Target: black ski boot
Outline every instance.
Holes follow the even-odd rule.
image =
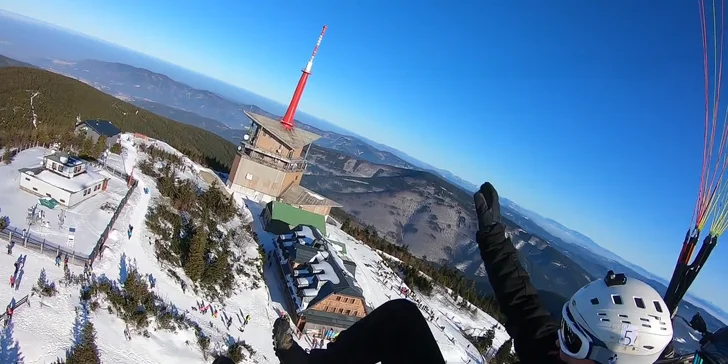
[[[308,364],[308,355],[295,341],[290,331],[288,320],[278,317],[274,323],[273,332],[274,350],[281,363],[282,364]]]

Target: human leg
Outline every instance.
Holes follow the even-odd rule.
[[[307,357],[308,362],[291,361],[290,364],[344,364],[348,363],[365,364],[386,363],[415,364],[445,364],[444,359],[425,319],[415,304],[405,299],[397,299],[385,303],[373,311],[346,330],[339,334],[335,342],[328,344],[327,349],[313,349]],[[299,347],[288,351],[290,356],[301,351]],[[279,356],[284,364],[289,364],[283,357]],[[301,355],[295,354],[297,358]]]

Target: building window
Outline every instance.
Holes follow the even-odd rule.
[[[345,316],[346,315],[350,315],[351,314],[351,310],[348,310],[348,309],[344,311]]]
[[[352,315],[354,316],[358,316],[358,311],[353,311]]]
[[[78,166],[74,168],[74,172],[76,172],[76,173],[80,171],[81,170],[81,166]]]
[[[337,296],[336,299],[336,301],[341,301],[341,297],[339,296]]]
[[[62,199],[58,200],[62,203],[65,203],[66,201]]]
[[[35,191],[37,191],[39,190],[35,187],[31,188]]]
[[[48,197],[51,197],[52,198],[51,194],[49,193],[44,194]]]
[[[26,181],[30,181],[30,179],[26,177],[25,179]]]
[[[339,308],[338,311],[339,314],[342,314],[344,310],[341,308]]]

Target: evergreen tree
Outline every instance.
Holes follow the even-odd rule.
[[[11,148],[10,146],[6,146],[3,153],[2,158],[3,162],[7,165],[11,164],[14,158],[14,156],[12,153]]]
[[[484,336],[480,338],[478,345],[480,349],[481,353],[483,353],[491,349],[492,347],[493,341],[495,337],[495,331],[492,327],[485,332]]]
[[[89,321],[87,321],[82,330],[80,342],[67,353],[65,364],[100,364],[101,362],[99,356],[98,348],[95,342],[96,334],[93,324]]]
[[[184,265],[184,269],[189,278],[196,282],[200,280],[205,270],[205,254],[207,247],[207,237],[205,234],[204,227],[200,227],[196,233],[193,236],[190,242],[188,255]]]
[[[0,231],[4,230],[5,229],[9,226],[9,217],[7,216],[4,216],[0,217]]]
[[[102,153],[106,150],[107,137],[105,136],[100,136],[94,144],[92,151],[92,155],[95,159],[96,158],[100,157]]]
[[[228,347],[227,355],[234,363],[238,363],[242,362],[245,358],[244,354],[242,350],[243,348],[241,344],[242,343],[236,342]]]
[[[38,288],[42,291],[48,284],[46,274],[46,272],[44,268],[41,269],[40,275],[38,279],[37,284]]]
[[[122,149],[121,144],[117,143],[115,144],[113,144],[110,148],[110,152],[116,154],[120,154],[122,153]]]
[[[491,363],[498,364],[509,364],[515,362],[515,356],[511,353],[512,347],[512,339],[509,338],[506,342],[502,344],[495,354]]]
[[[93,156],[94,154],[94,144],[93,140],[89,137],[85,138],[81,144],[80,153],[83,156]]]

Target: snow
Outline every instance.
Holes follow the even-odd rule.
[[[332,266],[328,262],[324,261],[320,261],[311,265],[314,270],[314,272],[321,281],[329,281],[334,284],[339,284],[340,282],[339,278],[336,274]]]
[[[44,169],[37,173],[30,170],[25,171],[25,173],[47,183],[67,191],[74,193],[78,192],[102,182],[107,177],[101,174],[99,170],[88,169],[86,173],[79,174],[70,179],[48,170]]]
[[[94,274],[114,280],[122,279],[124,265],[134,265],[141,274],[147,274],[156,281],[154,289],[166,302],[173,304],[181,310],[186,310],[202,299],[189,290],[183,291],[177,281],[166,274],[167,268],[157,262],[145,222],[146,211],[160,196],[152,179],[135,170],[132,175],[140,181],[110,233],[105,253],[94,265]],[[244,341],[256,350],[256,354],[249,356],[245,363],[278,363],[273,352],[271,337],[272,322],[288,307],[288,287],[283,282],[280,269],[274,264],[263,266],[265,285],[240,292],[225,300],[225,308],[218,302],[213,303],[221,312],[232,316],[239,311],[252,318],[243,332],[238,331],[236,321],[229,333],[222,321],[190,309],[187,316],[196,321],[211,338],[211,347],[223,348],[228,335]],[[79,299],[79,287],[56,284],[59,292],[55,297],[45,297],[41,308],[38,296],[30,297],[30,306],[18,307],[9,328],[1,332],[0,351],[12,355],[13,351],[7,349],[7,343],[15,342],[20,356],[28,363],[52,362],[70,347]],[[124,322],[103,306],[88,317],[94,323],[102,362],[125,364],[171,363],[210,363],[203,358],[191,329],[174,332],[149,329],[150,338],[132,334],[132,340],[124,340]],[[448,363],[482,363],[483,359],[464,337],[461,329],[476,334],[492,326],[495,321],[480,310],[472,312],[458,308],[446,291],[438,288],[431,297],[415,295],[422,307],[434,312],[435,320],[428,323]],[[356,282],[363,290],[368,305],[376,307],[391,299],[400,298],[401,280],[382,264],[382,255],[350,237],[333,224],[326,227],[336,244],[330,244],[333,261],[317,263],[324,271],[318,278],[339,282],[330,264],[339,264],[346,275],[339,252],[346,251],[346,257],[357,264]],[[53,258],[16,246],[12,255],[0,254],[0,265],[11,269],[19,254],[28,254],[19,290],[0,289],[0,302],[9,302],[13,297],[17,300],[28,294],[39,276],[41,269],[45,268],[48,280],[57,282],[62,276],[62,269],[54,265]],[[17,191],[17,166],[0,166],[0,173],[10,177],[0,182],[0,187],[13,188],[12,193],[0,193],[2,213],[11,215],[11,223],[25,220],[25,211],[38,198],[34,196],[17,198],[25,194]],[[103,199],[94,197],[88,205],[68,211],[66,219],[77,225],[76,244],[81,245],[82,235],[91,235],[99,225],[102,230],[108,221],[103,219],[105,212],[98,208]],[[232,194],[244,216],[249,217],[264,249],[271,252],[277,237],[262,230],[258,215],[263,207],[238,194]],[[120,139],[125,152],[120,157],[110,153],[107,164],[115,163],[129,173],[137,160],[146,157],[136,151],[133,136],[126,134]],[[39,163],[42,153],[30,150],[17,155],[16,161],[26,160]],[[257,257],[257,244],[249,241],[242,243],[246,257]],[[507,339],[502,327],[496,330],[495,347]],[[194,174],[206,170],[191,162],[189,178],[200,178]],[[116,178],[111,178],[110,190],[125,189],[125,185]],[[304,335],[298,341],[303,348],[310,348],[311,337]],[[123,233],[128,225],[134,226],[134,233],[130,239]],[[297,282],[313,283],[313,278],[298,278]],[[71,272],[79,274],[81,269],[70,265]],[[313,289],[305,289],[304,294],[318,292]],[[103,192],[110,197],[114,192]]]
[[[28,209],[37,205],[37,211],[44,211],[46,224],[35,224],[30,227],[30,235],[36,239],[63,246],[67,245],[69,228],[76,228],[73,250],[85,254],[90,254],[113,214],[113,209],[104,210],[100,208],[108,204],[115,209],[118,205],[128,190],[125,182],[105,171],[95,172],[110,178],[107,189],[69,209],[58,206],[52,210],[40,205],[38,196],[19,189],[21,174],[17,169],[41,166],[43,156],[50,153],[50,150],[42,148],[31,148],[17,154],[13,161],[10,165],[0,164],[0,175],[6,176],[0,180],[0,214],[9,216],[11,226],[19,231],[28,228],[26,220]],[[65,210],[64,224],[60,227],[59,218],[62,210]]]
[[[450,291],[438,287],[433,292],[432,296],[416,295],[420,302],[434,311],[436,318],[435,322],[428,322],[445,358],[448,363],[461,363],[471,359],[477,363],[482,363],[482,357],[472,346],[468,348],[470,343],[461,333],[481,335],[498,322],[478,308],[475,313],[462,309],[458,309],[456,304],[450,296]],[[356,280],[363,290],[368,304],[376,307],[391,299],[400,298],[399,288],[405,286],[388,267],[381,269],[382,255],[397,261],[399,260],[382,252],[376,252],[367,246],[351,237],[335,226],[331,225],[326,227],[331,239],[346,245],[348,255],[357,265]],[[496,349],[509,338],[502,325],[498,325],[492,347]],[[450,340],[448,336],[454,337],[454,342]],[[393,278],[384,278],[385,275]],[[444,330],[439,329],[444,326]]]

